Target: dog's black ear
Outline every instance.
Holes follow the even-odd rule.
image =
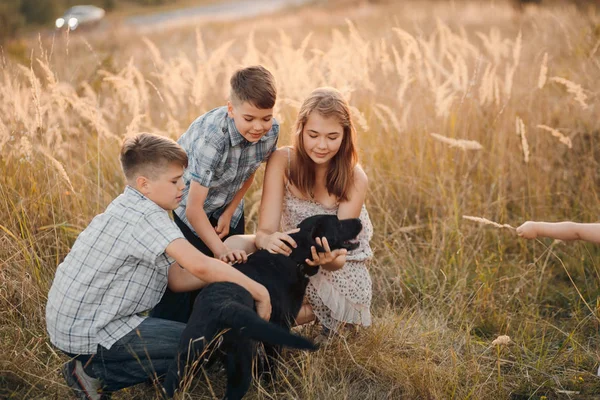
[[[309,238],[311,246],[315,246],[317,252],[325,252],[325,250],[322,246],[317,243],[316,238],[321,238],[325,235],[323,235],[324,231],[323,226],[324,223],[322,219],[318,219],[313,226],[310,233]]]
[[[316,242],[316,238],[325,236],[325,228],[326,220],[333,217],[329,215],[314,215],[303,220],[298,226],[301,234],[297,237],[295,237],[296,243],[299,240],[304,241],[308,248],[315,245],[317,252],[325,252],[324,248]]]

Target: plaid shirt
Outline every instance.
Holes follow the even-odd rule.
[[[180,205],[175,211],[178,217],[189,227],[193,229],[185,214],[190,185],[192,180],[209,189],[203,208],[208,217],[219,218],[238,192],[245,182],[271,154],[276,149],[279,132],[279,124],[274,119],[271,130],[256,143],[249,142],[241,135],[236,127],[233,119],[228,116],[226,107],[221,107],[212,110],[196,119],[177,142],[186,150],[189,161],[189,165],[184,174],[183,178],[186,185]],[[235,210],[231,220],[231,226],[235,228],[243,215],[243,199]]]
[[[127,186],[123,193],[114,200],[103,213],[96,216],[78,237],[71,250],[58,268],[48,296],[46,311],[46,323],[51,342],[61,350],[74,354],[96,354],[98,344],[108,349],[118,340],[137,327],[145,318],[141,313],[154,307],[160,300],[166,288],[168,268],[175,261],[164,252],[166,248],[173,240],[184,237],[166,211],[134,189]]]

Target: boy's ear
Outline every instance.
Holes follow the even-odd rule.
[[[136,189],[140,192],[145,195],[147,195],[149,191],[149,179],[141,175],[136,178],[135,185],[136,183]]]
[[[234,116],[234,108],[232,102],[230,100],[227,102],[227,106],[228,116],[231,118],[235,117]]]

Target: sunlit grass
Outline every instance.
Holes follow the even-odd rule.
[[[359,399],[404,398],[558,398],[577,395],[587,399],[600,392],[600,380],[594,376],[600,357],[598,336],[600,279],[599,250],[592,245],[518,240],[510,230],[463,219],[465,215],[515,227],[527,219],[597,221],[599,205],[598,95],[600,27],[598,17],[569,8],[530,8],[520,15],[506,4],[405,2],[357,7],[344,11],[317,6],[275,19],[263,17],[245,23],[184,28],[145,37],[113,31],[99,37],[76,35],[31,44],[31,60],[20,65],[4,58],[0,75],[0,358],[0,385],[18,398],[63,397],[68,393],[57,371],[65,358],[50,346],[45,332],[44,313],[45,298],[56,268],[77,235],[122,190],[124,182],[117,160],[120,139],[126,134],[145,130],[177,138],[196,116],[225,102],[229,75],[240,65],[262,63],[274,73],[279,89],[276,115],[282,123],[281,145],[290,143],[290,133],[300,102],[315,86],[337,86],[349,99],[359,133],[361,160],[369,178],[368,208],[376,230],[372,243],[376,256],[372,265],[374,326],[311,354],[287,353],[276,383],[256,383],[248,398],[342,398]],[[212,371],[194,381],[192,398],[211,398],[211,392],[222,393],[223,375]],[[262,178],[258,177],[247,198],[247,230],[255,230]],[[141,386],[122,393],[116,398],[148,398],[154,390]],[[491,343],[500,335],[509,335],[512,343],[500,346]]]

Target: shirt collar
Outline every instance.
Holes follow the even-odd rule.
[[[227,121],[226,128],[229,134],[230,141],[232,146],[235,146],[239,144],[244,144],[246,145],[250,143],[244,138],[238,130],[233,119],[227,115],[226,118]]]
[[[160,210],[164,212],[168,212],[168,211],[164,209],[157,204],[152,200],[139,191],[133,187],[127,184],[123,193],[125,196],[129,197],[133,196],[135,198],[139,200],[147,201],[147,203],[142,203],[148,205],[145,207],[148,207]]]
[[[124,194],[129,195],[127,196],[131,195],[136,196],[142,198],[147,198],[143,194],[133,187],[129,185],[126,185],[124,192]]]

